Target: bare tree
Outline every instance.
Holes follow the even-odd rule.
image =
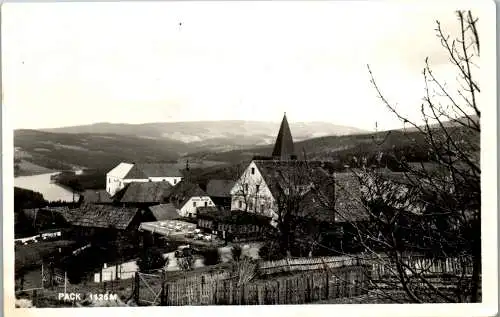
[[[361,200],[371,221],[363,224],[354,224],[359,242],[370,255],[388,268],[412,302],[440,301],[451,302],[480,301],[481,258],[480,223],[480,163],[479,156],[480,122],[480,108],[478,102],[480,87],[474,75],[479,68],[478,64],[480,45],[477,24],[478,19],[469,11],[456,12],[461,31],[455,36],[448,35],[437,20],[436,34],[456,71],[459,87],[455,92],[433,72],[430,60],[426,58],[423,73],[425,85],[425,96],[420,107],[423,123],[413,121],[403,115],[386,99],[368,66],[371,81],[379,97],[389,110],[403,122],[406,134],[411,141],[416,134],[424,136],[427,144],[428,161],[415,164],[406,161],[404,157],[398,159],[404,171],[395,177],[368,169],[356,173],[364,189]],[[433,261],[452,258],[457,259],[458,267],[452,280],[454,292],[445,291],[439,287],[437,282],[429,277],[431,264],[425,267],[408,260],[408,254],[420,254]],[[411,129],[406,130],[406,125],[410,125]]]
[[[276,225],[278,232],[278,240],[280,247],[280,254],[288,256],[295,254],[301,256],[312,256],[321,234],[321,229],[318,224],[326,214],[330,214],[325,206],[331,207],[333,199],[333,182],[330,174],[324,167],[325,163],[304,160],[284,162],[278,161],[272,162],[270,179],[272,179],[272,183],[267,185],[274,187],[273,192],[275,196],[274,209]],[[325,219],[329,222],[334,219]]]

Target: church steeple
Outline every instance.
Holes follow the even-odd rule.
[[[280,129],[276,139],[275,145],[272,154],[273,158],[279,160],[285,160],[296,159],[294,151],[294,147],[293,140],[289,125],[286,117],[286,113],[285,113],[281,123]]]

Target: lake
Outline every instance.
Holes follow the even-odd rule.
[[[45,200],[50,201],[58,201],[58,200],[70,202],[74,199],[76,202],[79,198],[79,194],[74,194],[68,189],[54,183],[51,183],[50,177],[59,173],[58,171],[53,173],[43,174],[28,176],[20,176],[14,178],[14,185],[21,188],[30,190],[38,192],[42,194]]]

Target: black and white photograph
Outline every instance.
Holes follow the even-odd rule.
[[[220,306],[234,306],[238,314],[262,314],[333,315],[338,308],[347,315],[492,316],[498,312],[497,236],[496,45],[495,2],[487,1],[117,1],[113,2],[45,2],[3,3],[2,8],[2,142],[4,304],[6,316],[48,312],[37,308],[56,308],[58,313],[114,313],[112,307],[126,307],[122,314],[168,314],[176,306],[194,306],[193,317],[216,313]]]

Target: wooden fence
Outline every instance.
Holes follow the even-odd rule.
[[[231,278],[230,272],[224,271],[209,273],[203,273],[192,275],[186,275],[186,277],[178,278],[174,281],[165,280],[165,275],[160,273],[154,274],[147,274],[136,272],[135,284],[134,288],[135,294],[134,294],[136,302],[140,304],[155,305],[165,303],[167,291],[172,298],[190,298],[184,301],[191,302],[196,301],[192,298],[197,297],[198,302],[209,302],[205,299],[211,294],[209,288],[203,287],[206,285],[211,285],[218,280],[223,280]]]
[[[456,257],[452,258],[443,258],[439,259],[435,258],[427,258],[423,256],[405,256],[402,262],[411,269],[405,267],[406,274],[409,276],[413,275],[413,272],[427,276],[447,274],[452,275],[463,275],[468,276],[472,275],[472,260],[469,258],[460,258]],[[381,257],[380,259],[364,260],[364,263],[371,265],[372,269],[372,277],[374,280],[378,280],[394,276],[396,271],[395,263],[391,262],[387,257]]]
[[[303,304],[321,300],[357,296],[368,292],[370,282],[387,279],[394,277],[393,272],[394,264],[390,262],[388,258],[377,259],[364,257],[346,257],[295,258],[276,261],[265,261],[259,262],[258,273],[260,277],[244,284],[238,284],[238,280],[228,271],[190,275],[175,281],[158,281],[161,291],[147,292],[141,291],[137,298],[139,302],[150,303],[169,306],[194,305],[248,305]],[[429,275],[441,275],[447,273],[451,275],[461,275],[461,267],[468,267],[467,259],[452,258],[444,259],[430,259],[420,256],[409,256],[404,259],[408,265],[418,272],[422,272]],[[288,273],[271,279],[265,275]],[[143,296],[155,295],[154,299]],[[135,287],[140,287],[139,282]]]
[[[340,267],[329,270],[305,272],[269,280],[255,280],[239,286],[237,280],[231,277],[210,279],[203,278],[197,281],[192,281],[188,283],[179,282],[173,283],[165,283],[164,296],[161,301],[162,305],[172,306],[189,305],[265,305],[288,304],[302,304],[327,299],[356,296],[367,292],[367,266],[352,266],[350,267]]]
[[[272,261],[259,262],[259,273],[263,275],[298,272],[302,271],[319,270],[327,268],[331,269],[341,267],[365,265],[371,267],[371,278],[377,280],[385,277],[394,275],[395,270],[395,265],[387,256],[374,257],[352,256],[334,256],[332,257],[294,258]],[[404,263],[417,273],[427,275],[444,274],[461,275],[463,272],[466,276],[472,274],[472,261],[468,258],[451,258],[433,259],[418,255],[409,255],[404,257]],[[406,269],[408,275],[412,275],[411,269]]]
[[[274,261],[263,261],[259,263],[258,270],[261,275],[265,275],[296,272],[300,271],[321,270],[328,268],[332,269],[342,267],[360,265],[364,263],[358,258],[343,256],[345,257],[331,257],[297,258],[291,258]]]

